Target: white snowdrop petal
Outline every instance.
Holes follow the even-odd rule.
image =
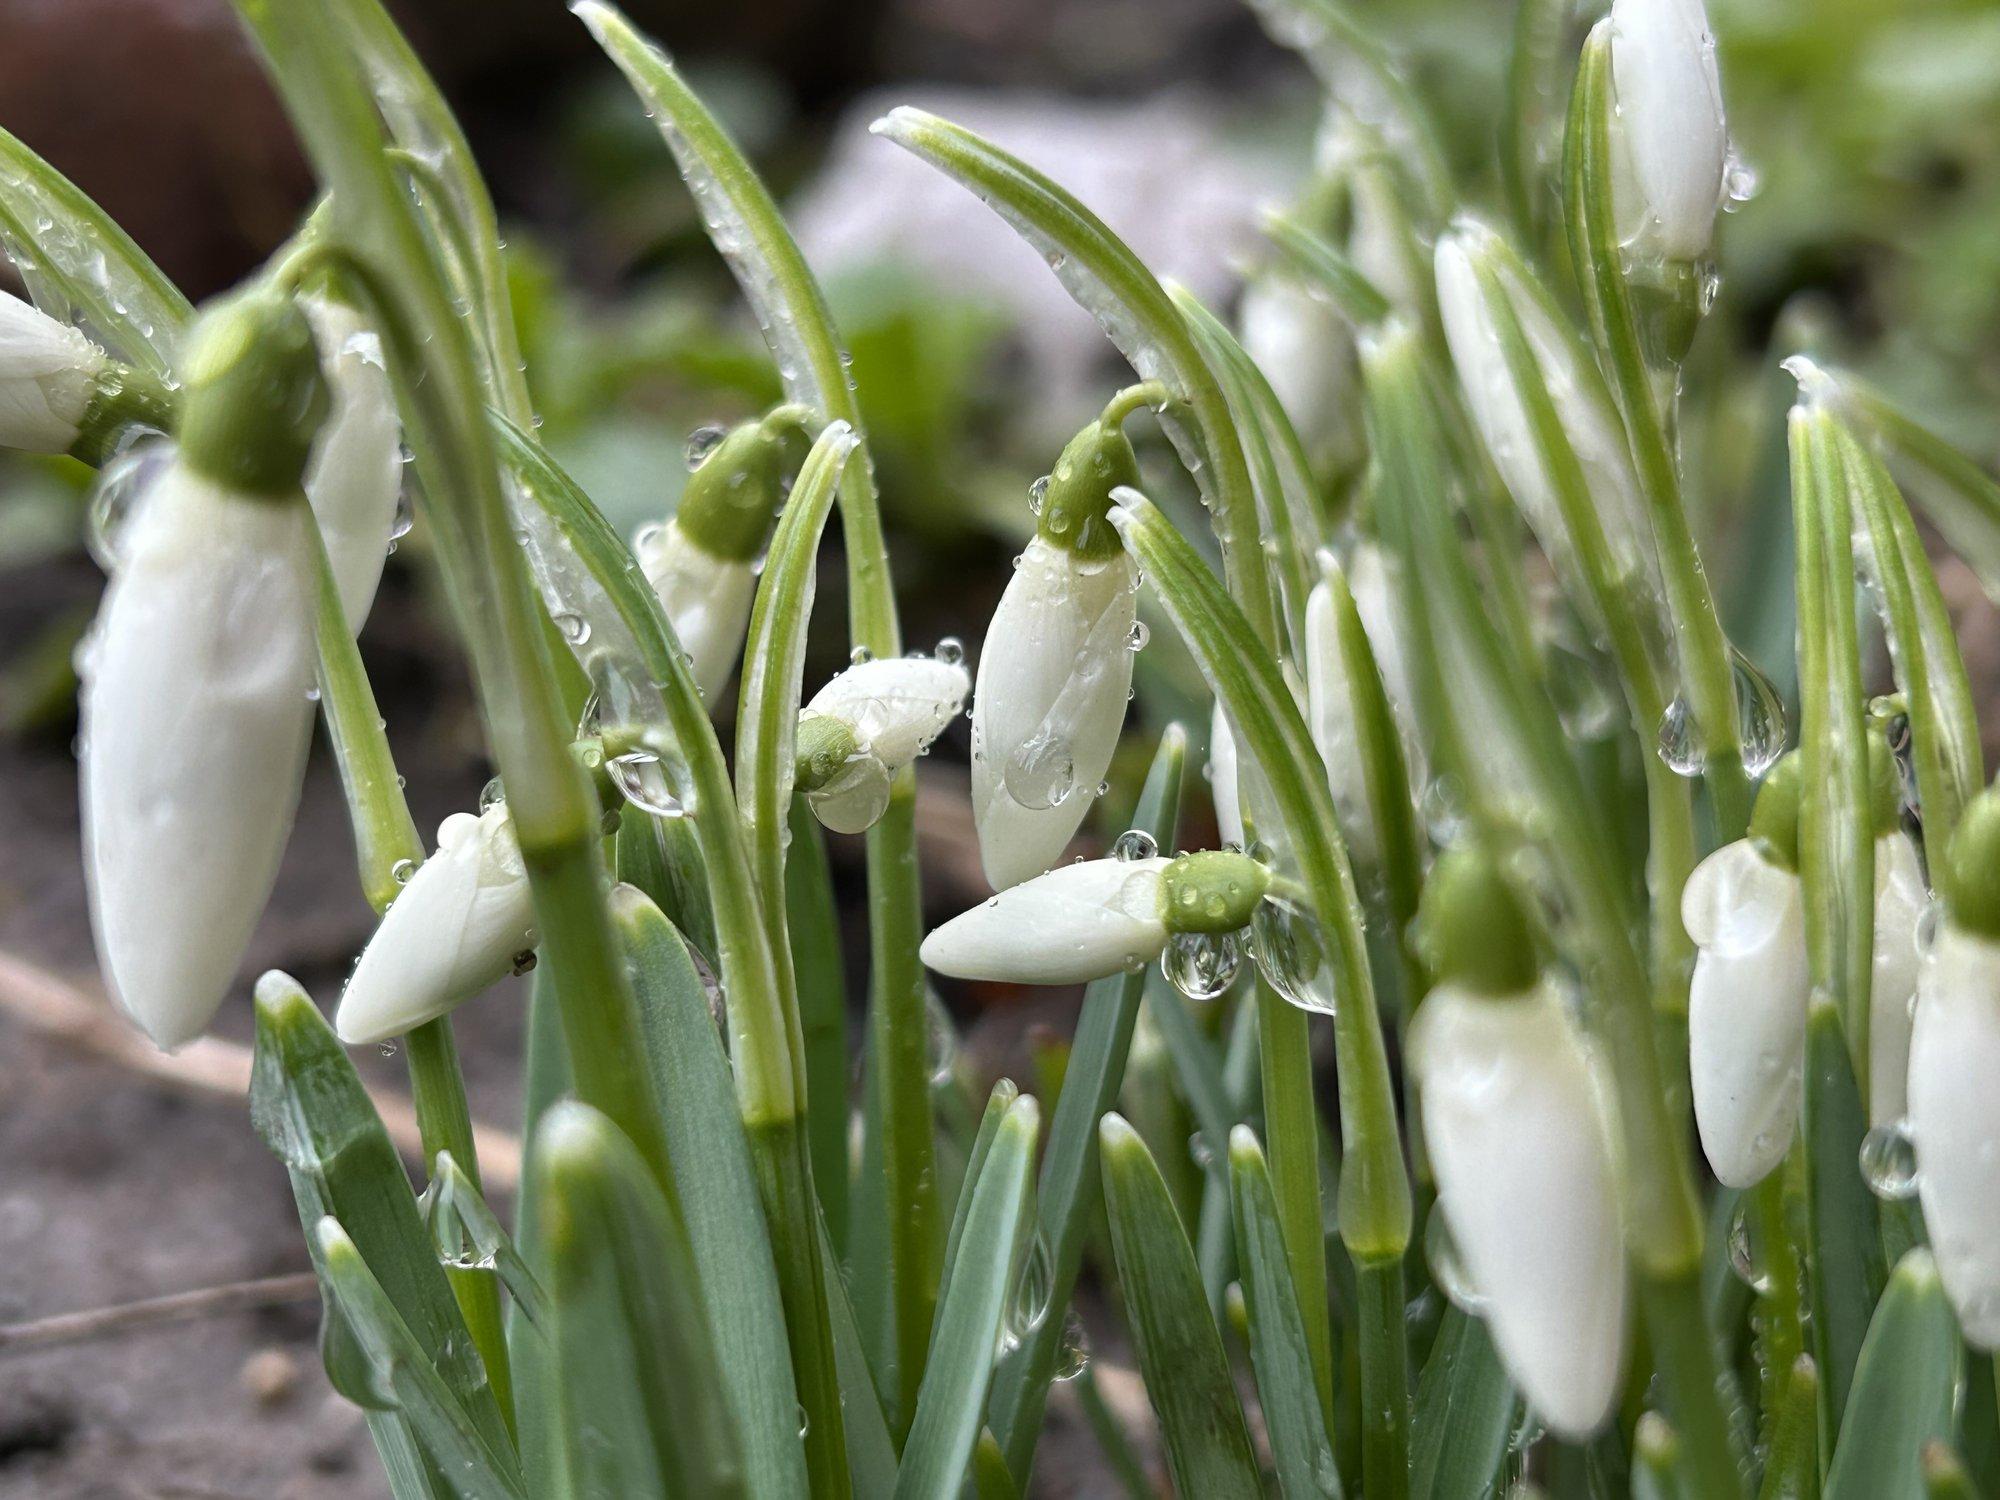
[[[1161,874],[1171,860],[1157,856],[1139,860],[1103,859],[1062,866],[1014,886],[935,929],[922,943],[921,958],[930,969],[959,978],[1046,985],[1086,982],[1152,960],[1164,946],[1166,934],[1161,917]]]
[[[815,694],[802,713],[830,715],[845,721],[853,731],[858,746],[871,753],[892,771],[909,763],[937,737],[961,709],[972,682],[964,666],[927,657],[903,657],[861,662],[840,672]]]
[[[1695,260],[1707,254],[1721,197],[1728,145],[1713,38],[1701,0],[1614,0],[1611,13],[1611,68],[1618,109],[1614,127],[1619,143],[1615,177],[1621,233],[1634,249],[1676,260]]]
[[[52,318],[22,299],[0,292],[0,446],[41,453],[64,453],[76,440],[92,394],[94,379],[107,361],[107,354],[77,329]]]
[[[98,951],[110,989],[122,1007],[160,1046],[176,1047],[204,1031],[235,975],[272,886],[296,806],[312,720],[307,694],[314,670],[310,520],[304,505],[236,497],[177,463],[163,473],[123,534],[120,568],[108,586],[82,663],[81,788],[85,866]]]
[[[712,701],[725,689],[743,644],[756,587],[756,575],[751,563],[716,557],[689,539],[671,519],[641,543],[637,560],[655,590],[683,651],[691,658],[693,675],[704,696]]]
[[[1057,861],[1086,814],[1110,762],[1125,714],[1133,661],[1128,639],[1136,614],[1136,575],[1126,555],[1088,562],[1038,536],[1029,543],[993,617],[981,656],[975,688],[972,730],[972,793],[984,872],[998,890],[1046,870]]]
[[[329,416],[317,436],[303,482],[324,542],[344,614],[352,630],[358,634],[370,610],[385,564],[403,481],[400,421],[378,337],[351,307],[322,299],[306,299],[302,304],[312,324],[330,396]]]
[[[477,817],[456,813],[440,827],[437,853],[417,869],[384,916],[345,987],[335,1018],[336,1031],[349,1045],[362,1045],[400,1035],[453,1009],[509,972],[519,954],[534,947],[533,910],[530,890],[508,810],[502,802]]]
[[[1340,644],[1331,586],[1324,581],[1314,586],[1308,598],[1305,628],[1308,723],[1324,764],[1343,838],[1356,855],[1372,860],[1377,846],[1350,689],[1350,682]]]
[[[1485,1314],[1503,1362],[1532,1407],[1557,1434],[1576,1440],[1596,1430],[1609,1414],[1618,1392],[1624,1351],[1627,1281],[1609,1120],[1590,1056],[1553,991],[1543,988],[1497,1000],[1446,983],[1425,998],[1410,1028],[1409,1057],[1421,1091],[1424,1132],[1444,1211],[1464,1269],[1488,1307]]]
[[[1967,1340],[1983,1350],[2000,1349],[2000,1086],[2000,945],[1945,921],[1920,972],[1908,1076],[1908,1119],[1917,1154],[1919,1197],[1938,1268]]]
[[[1267,275],[1254,280],[1245,291],[1237,320],[1243,347],[1267,378],[1299,437],[1312,451],[1344,444],[1350,435],[1348,414],[1354,397],[1355,373],[1352,335],[1342,317],[1288,277]]]
[[[1704,1152],[1719,1180],[1732,1187],[1749,1187],[1775,1168],[1788,1150],[1797,1126],[1809,991],[1802,890],[1798,876],[1767,861],[1751,841],[1740,840],[1714,852],[1692,872],[1682,894],[1683,927],[1699,948],[1691,983],[1688,1015],[1690,1080],[1697,1125]]]
[[[1246,848],[1239,779],[1239,763],[1234,733],[1226,712],[1219,699],[1212,710],[1209,746],[1209,777],[1220,837],[1223,844]]]
[[[1870,1125],[1888,1125],[1904,1115],[1913,1006],[1920,960],[1917,943],[1917,926],[1929,901],[1917,849],[1908,835],[1897,829],[1875,841],[1875,896],[1869,1042],[1870,1054]]]

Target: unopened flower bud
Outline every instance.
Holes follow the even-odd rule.
[[[276,299],[252,297],[208,316],[192,335],[182,450],[155,482],[121,538],[120,559],[81,662],[81,785],[86,873],[96,942],[109,986],[122,1007],[162,1046],[176,1047],[205,1030],[234,976],[271,889],[296,805],[310,732],[315,565],[312,520],[298,482],[323,397],[310,334],[295,307]]]
[[[1617,105],[1613,186],[1621,235],[1633,252],[1670,261],[1697,261],[1708,253],[1723,188],[1729,142],[1715,57],[1716,46],[1701,0],[1614,0],[1610,18],[1610,60]]]
[[[1596,1060],[1571,1023],[1560,994],[1537,976],[1519,904],[1486,854],[1463,851],[1445,858],[1424,897],[1424,918],[1443,977],[1423,1000],[1410,1026],[1407,1055],[1421,1094],[1424,1135],[1446,1223],[1508,1373],[1535,1412],[1562,1437],[1579,1441],[1603,1425],[1617,1397],[1623,1361],[1627,1284],[1611,1120]]]
[[[1920,967],[1908,1073],[1908,1126],[1916,1151],[1919,1198],[1939,1272],[1967,1341],[1983,1350],[2000,1349],[2000,1157],[1993,1148],[2000,1132],[2000,926],[2000,796],[1989,790],[1968,805],[1948,847],[1940,880],[1947,906],[1930,952]]]
[[[533,904],[522,857],[506,803],[500,801],[479,814],[454,813],[439,826],[436,853],[410,876],[365,948],[342,995],[334,1021],[337,1032],[348,1045],[363,1045],[401,1035],[452,1010],[508,973],[535,944]]]
[[[973,804],[985,873],[998,890],[1050,868],[1068,844],[1096,795],[1122,727],[1132,670],[1132,636],[1136,615],[1136,572],[1106,517],[1112,489],[1138,480],[1136,457],[1118,426],[1093,421],[1062,451],[1044,496],[1036,535],[1019,559],[987,632],[975,686],[972,731]]]
[[[77,440],[98,374],[109,362],[107,354],[76,328],[51,318],[18,297],[0,292],[0,446],[40,453],[65,453]]]
[[[1356,387],[1353,335],[1340,315],[1291,277],[1267,272],[1246,286],[1237,318],[1242,346],[1269,381],[1300,439],[1315,458],[1331,453],[1345,457],[1354,442]]]
[[[892,775],[920,755],[961,709],[971,681],[960,663],[922,656],[865,661],[847,668],[822,687],[802,712],[798,727],[796,784],[821,822],[838,833],[861,833],[881,816]]]

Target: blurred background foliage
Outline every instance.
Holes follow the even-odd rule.
[[[945,110],[1009,109],[992,130],[1081,191],[1117,228],[1212,300],[1227,301],[1235,270],[1256,254],[1253,210],[1305,173],[1315,121],[1315,88],[1301,63],[1271,45],[1237,0],[763,0],[733,8],[633,5],[634,16],[671,46],[802,219],[846,334],[878,460],[912,641],[977,630],[1029,525],[1025,488],[1119,377],[1114,355],[1060,303],[1017,294],[1016,246],[969,198],[927,216],[875,166],[898,154],[860,133],[885,100],[946,89]],[[1694,353],[1686,442],[1726,610],[1753,657],[1789,660],[1791,622],[1780,416],[1791,392],[1775,360],[1800,346],[1859,369],[1984,463],[2000,446],[2000,5],[1973,0],[1713,0],[1730,125],[1759,188],[1723,225],[1721,297]],[[544,437],[625,530],[673,507],[687,432],[773,401],[776,377],[649,120],[554,0],[407,0],[396,8],[465,117],[507,220],[512,281]],[[222,0],[1,0],[0,119],[94,194],[198,297],[228,285],[279,240],[304,202],[307,176]],[[67,721],[69,649],[95,587],[80,561],[85,474],[70,462],[12,461],[0,475],[0,578],[71,577],[11,611],[0,675],[0,720],[16,729]],[[1502,0],[1358,0],[1353,9],[1390,42],[1439,118],[1467,203],[1500,210],[1497,141],[1514,8]],[[1191,705],[1200,689],[1174,648],[1145,653],[1140,700],[1154,723]],[[1215,175],[1213,207],[1192,184],[1190,162]],[[1592,15],[1582,8],[1559,55],[1568,59]]]

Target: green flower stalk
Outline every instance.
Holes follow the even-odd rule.
[[[86,872],[94,932],[109,987],[122,1007],[161,1047],[176,1048],[205,1030],[234,978],[271,889],[299,795],[312,718],[316,544],[301,481],[327,400],[310,328],[295,304],[258,293],[227,304],[198,326],[184,367],[187,386],[178,455],[150,487],[120,540],[120,560],[82,659],[80,770]]]

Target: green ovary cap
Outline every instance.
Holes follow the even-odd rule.
[[[797,726],[795,746],[795,785],[800,792],[815,792],[828,785],[840,772],[859,747],[852,727],[835,715],[815,713],[801,718]]]
[[[1247,925],[1270,884],[1270,872],[1255,857],[1228,850],[1195,852],[1172,860],[1161,873],[1162,921],[1169,930],[1184,933],[1233,932]]]
[[[1948,844],[1939,882],[1949,915],[1959,926],[1988,940],[2000,940],[2000,792],[1989,788],[1966,806]]]
[[[1458,984],[1477,992],[1498,996],[1521,994],[1534,986],[1540,971],[1526,910],[1491,853],[1477,846],[1458,846],[1444,853],[1424,886],[1418,918],[1418,947],[1439,981]]]
[[[1782,756],[1765,778],[1759,790],[1749,829],[1750,836],[1758,842],[1767,858],[1785,870],[1797,870],[1799,861],[1798,839],[1802,785],[1802,762],[1796,750]]]
[[[1136,455],[1120,424],[1099,419],[1087,425],[1065,446],[1049,476],[1036,528],[1043,539],[1089,561],[1112,557],[1122,551],[1122,543],[1106,518],[1114,488],[1139,485],[1140,477]]]
[[[783,485],[792,432],[789,427],[762,420],[744,423],[731,430],[687,479],[675,520],[682,533],[709,555],[729,561],[750,562],[764,549],[774,518],[785,500]]]
[[[179,438],[183,460],[197,472],[241,494],[281,497],[297,494],[315,436],[328,410],[329,400],[312,331],[303,313],[292,300],[266,290],[235,298],[203,316],[192,335],[185,370]]]

